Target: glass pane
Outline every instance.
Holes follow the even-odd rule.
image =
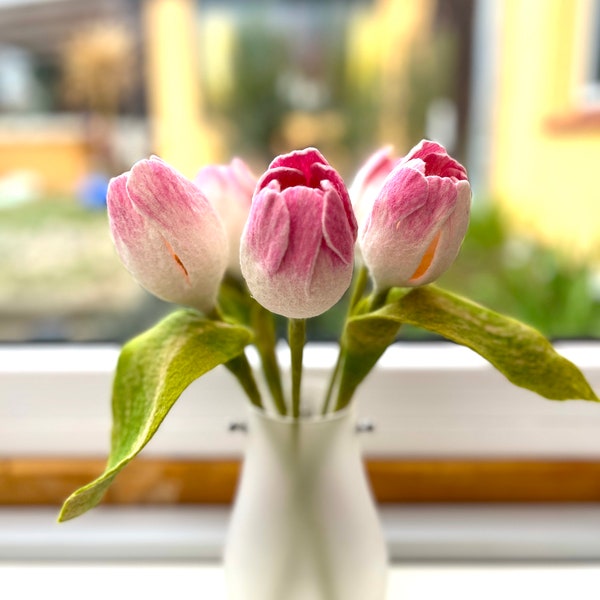
[[[141,330],[172,308],[141,290],[119,263],[108,234],[104,197],[108,178],[127,170],[134,161],[155,152],[191,177],[206,162],[228,163],[233,155],[241,156],[260,174],[274,155],[310,145],[317,146],[350,183],[358,167],[378,147],[391,143],[400,157],[424,136],[438,140],[468,168],[474,189],[472,224],[458,261],[439,283],[529,322],[553,337],[600,337],[600,221],[595,162],[600,154],[600,131],[597,120],[579,121],[578,129],[556,131],[553,122],[575,122],[577,73],[584,73],[575,42],[593,26],[592,3],[449,0],[302,0],[137,2],[133,0],[0,0],[0,340],[122,340]],[[343,306],[332,317],[314,322],[310,335],[319,339],[333,336]],[[406,330],[408,338],[422,334]]]

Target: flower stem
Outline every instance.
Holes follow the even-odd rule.
[[[252,404],[260,408],[264,408],[261,396],[254,377],[252,369],[244,352],[236,357],[225,363],[226,368],[235,376],[248,396]]]
[[[305,319],[289,319],[288,334],[288,338],[291,354],[292,388],[292,417],[299,418],[300,414],[301,392],[302,363],[303,359],[303,352],[306,336],[306,323]]]
[[[225,366],[236,378],[246,393],[249,398],[251,403],[260,408],[264,408],[260,392],[256,383],[253,372],[246,355],[244,351],[241,354],[227,362]],[[215,321],[224,322],[223,315],[216,305],[211,312],[207,314],[207,317]]]
[[[256,302],[252,308],[252,325],[255,332],[255,346],[260,356],[263,372],[276,409],[280,415],[287,415],[287,409],[282,386],[280,370],[275,350],[276,336],[273,315]]]
[[[368,276],[368,269],[363,264],[359,269],[353,288],[349,305],[347,317],[351,315],[363,295],[367,285],[369,277]]]
[[[368,270],[363,264],[359,270],[354,283],[348,308],[344,324],[352,314],[358,303],[362,298],[368,282]],[[327,414],[331,400],[334,391],[344,358],[343,337],[340,341],[340,346],[336,362],[329,383],[323,405],[321,415]]]

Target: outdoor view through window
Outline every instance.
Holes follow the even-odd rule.
[[[536,326],[550,337],[600,337],[600,189],[597,172],[600,159],[600,0],[369,0],[0,0],[0,341],[122,341],[145,329],[172,308],[142,290],[121,265],[110,240],[105,209],[108,179],[125,171],[137,160],[156,153],[191,178],[206,163],[226,163],[238,155],[259,175],[276,154],[315,145],[347,180],[374,150],[390,143],[399,157],[425,137],[441,142],[468,169],[474,192],[472,222],[459,258],[442,280],[444,286]],[[310,331],[312,339],[327,339],[336,328],[334,323],[319,319]],[[405,337],[424,335],[406,328]]]

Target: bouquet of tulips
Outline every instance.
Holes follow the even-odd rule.
[[[119,471],[141,451],[185,388],[193,381],[221,363],[238,379],[253,405],[297,419],[302,417],[301,392],[302,359],[307,319],[328,311],[350,290],[347,313],[339,339],[339,357],[322,397],[322,414],[347,408],[356,390],[405,323],[424,328],[477,351],[512,382],[551,399],[599,400],[578,368],[554,351],[550,343],[536,330],[432,285],[456,258],[468,226],[471,190],[465,169],[436,142],[422,141],[402,158],[393,157],[391,148],[380,149],[361,167],[348,191],[342,178],[317,149],[310,148],[277,157],[258,179],[240,158],[225,166],[205,166],[191,182],[158,157],[142,160],[110,182],[107,199],[111,233],[120,258],[140,285],[160,298],[184,306],[123,347],[117,367],[113,391],[113,426],[110,456],[104,474],[76,492],[65,502],[59,519],[71,519],[96,505]],[[289,318],[288,339],[291,356],[291,383],[284,384],[277,360],[274,314]],[[264,397],[244,351],[249,344],[256,347],[269,398]]]

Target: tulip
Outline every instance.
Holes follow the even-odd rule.
[[[145,289],[163,300],[193,307],[208,313],[215,305],[218,289],[226,268],[228,248],[225,230],[217,213],[196,185],[157,157],[138,161],[128,172],[110,180],[107,198],[111,234],[118,253],[126,268]]]
[[[358,171],[349,189],[349,193],[357,220],[360,227],[363,224],[371,210],[372,205],[382,188],[385,179],[398,163],[402,159],[396,159],[392,157],[392,146],[386,146],[373,153]]]
[[[360,251],[378,291],[397,286],[420,286],[434,281],[452,264],[458,253],[468,226],[471,192],[465,168],[448,155],[444,148],[436,143],[424,140],[410,151],[394,168],[386,178],[359,233]]]
[[[241,243],[241,270],[251,292],[257,301],[271,311],[293,319],[303,319],[323,313],[337,302],[349,286],[352,277],[354,245],[357,233],[357,226],[347,190],[340,176],[316,149],[309,148],[277,157],[259,180]]]
[[[195,182],[216,210],[224,224],[229,244],[228,272],[236,277],[241,277],[240,262],[240,240],[250,209],[252,197],[257,183],[257,179],[242,159],[234,158],[230,165],[210,165],[202,168],[195,177]]]

